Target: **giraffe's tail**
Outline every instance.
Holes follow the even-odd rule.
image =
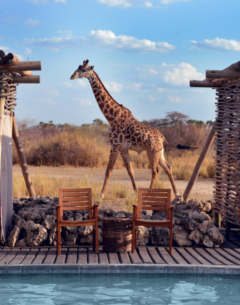
[[[178,144],[177,146],[170,145],[164,137],[164,143],[170,147],[179,149],[192,150],[197,149],[197,147],[193,147],[185,145]]]

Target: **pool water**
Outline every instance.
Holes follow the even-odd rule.
[[[111,275],[107,276],[69,275],[26,275],[18,276],[0,275],[0,304],[42,305],[47,304],[66,305],[113,304],[123,305],[132,304],[185,304],[189,305],[212,304],[240,304],[240,277],[202,276],[189,276],[185,275],[177,276],[157,276]]]

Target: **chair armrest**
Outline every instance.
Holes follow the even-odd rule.
[[[60,211],[61,207],[59,205],[57,206],[56,207],[56,211],[57,221],[59,221],[61,217],[60,216]]]
[[[134,204],[133,207],[133,218],[136,219],[137,219],[137,212],[138,206]]]
[[[97,209],[99,206],[99,204],[94,204],[91,209]]]

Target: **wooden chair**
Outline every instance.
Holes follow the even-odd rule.
[[[84,189],[59,189],[59,204],[56,208],[57,216],[57,248],[58,254],[61,254],[61,226],[88,226],[92,225],[95,226],[95,231],[93,234],[93,246],[98,254],[98,205],[92,206],[92,197],[91,188]],[[89,210],[89,220],[75,221],[63,220],[63,210]],[[95,248],[94,246],[95,243]]]
[[[132,235],[132,254],[136,248],[136,226],[146,226],[167,227],[170,229],[169,248],[169,254],[173,253],[172,252],[172,244],[173,222],[173,213],[174,207],[171,206],[171,189],[160,189],[138,188],[138,205],[133,205],[133,212]],[[167,213],[166,220],[141,220],[141,210],[145,210],[166,211]]]

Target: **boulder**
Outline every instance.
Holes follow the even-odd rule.
[[[76,226],[66,226],[65,225],[64,230],[70,232],[68,233],[76,234],[76,233],[78,229],[78,227]],[[71,217],[67,220],[72,221],[73,221],[75,220]]]
[[[88,220],[89,218],[89,213],[85,213],[83,217],[83,220]]]
[[[83,219],[83,215],[80,213],[76,213],[75,217],[74,218],[75,221],[82,221]]]
[[[173,229],[173,240],[178,244],[176,245],[183,246],[190,246],[192,245],[192,241],[188,239],[189,234],[187,230],[181,225],[175,225]]]
[[[50,231],[49,236],[49,245],[53,245],[56,246],[56,237],[57,229],[56,224],[55,224]]]
[[[202,202],[203,207],[202,210],[204,212],[210,212],[212,208],[212,204],[211,201],[205,201],[207,202],[203,201]]]
[[[99,208],[99,213],[102,213],[108,216],[110,216],[114,213],[114,209],[110,206],[103,206]]]
[[[191,219],[187,217],[181,219],[181,224],[184,225],[185,228],[190,231],[198,229],[198,223],[192,219]]]
[[[32,221],[28,221],[24,224],[24,228],[26,232],[27,236],[27,244],[30,246],[39,246],[43,244],[47,239],[48,235],[47,229],[41,225],[39,224],[37,224]]]
[[[98,219],[99,221],[103,221],[103,220],[105,217],[106,216],[102,213],[98,213]]]
[[[19,215],[15,213],[13,213],[11,220],[12,224],[15,225],[16,225],[19,220],[23,218]]]
[[[121,218],[125,218],[125,213],[122,211],[117,212],[115,213],[114,211],[113,216],[114,217]]]
[[[197,245],[201,244],[203,237],[203,236],[199,230],[194,230],[189,234],[188,238],[189,240],[193,240]]]
[[[151,218],[153,220],[166,220],[166,212],[164,211],[152,211],[154,212]],[[145,216],[149,216],[151,215],[147,215]]]
[[[42,219],[41,214],[40,214],[38,210],[38,212],[30,210],[28,211],[26,211],[28,212],[24,214],[24,219],[27,221],[32,221],[36,223],[40,223]]]
[[[17,247],[26,247],[27,245],[27,239],[25,238],[18,240],[15,245]]]
[[[147,227],[143,226],[137,226],[136,228],[136,232],[137,246],[146,246],[149,242],[149,232]]]
[[[19,227],[15,225],[11,231],[7,239],[7,245],[10,247],[14,247],[19,237],[20,232],[20,228]]]
[[[213,245],[214,245],[212,240],[210,239],[208,235],[204,235],[203,240],[203,245],[205,245],[207,247],[213,247]]]
[[[211,220],[204,220],[203,222],[198,224],[198,227],[199,229],[202,234],[206,234],[207,230],[209,226],[213,226],[214,224],[215,223]]]
[[[203,212],[199,213],[201,212],[194,211],[192,212],[193,211],[189,212],[189,218],[199,223],[201,223],[205,220],[211,220],[210,216]]]
[[[65,239],[65,245],[68,246],[75,246],[78,238],[78,233],[72,233],[68,231],[66,231],[64,235]]]
[[[152,231],[150,233],[150,238],[152,245],[157,246],[168,246],[169,244],[169,232],[170,232],[169,228],[161,227],[153,227]]]
[[[78,229],[78,233],[82,236],[86,236],[92,233],[93,229],[93,226],[79,226]]]
[[[92,245],[93,241],[93,233],[90,234],[81,238],[80,240],[80,244],[88,244]],[[102,231],[99,227],[98,232],[98,240],[99,244],[102,244],[103,240],[102,233]]]
[[[215,226],[210,226],[207,228],[207,232],[206,232],[210,239],[215,243],[219,245],[223,243],[224,242],[224,238],[219,229]]]
[[[55,225],[55,218],[56,220],[55,216],[47,215],[46,214],[46,218],[43,220],[42,224],[46,229],[51,230]]]
[[[17,223],[16,226],[19,227],[20,230],[23,228],[26,222],[24,219],[20,218]]]

